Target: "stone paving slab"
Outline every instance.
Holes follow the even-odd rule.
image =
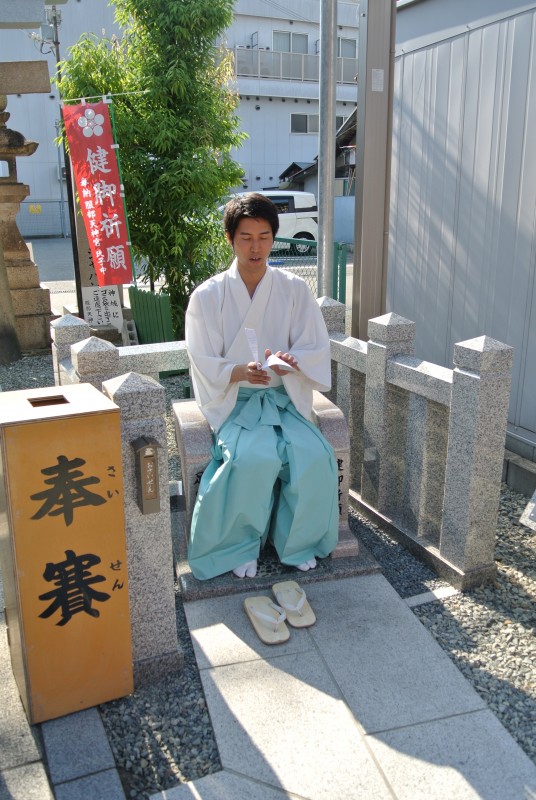
[[[154,798],[225,797],[226,770],[249,780],[259,780],[279,794],[313,800],[360,797],[405,800],[498,800],[536,797],[536,768],[398,595],[380,574],[307,585],[307,595],[318,619],[310,629],[291,630],[290,642],[275,647],[261,644],[242,608],[243,599],[252,593],[185,603],[185,608],[224,771]],[[251,790],[238,796],[258,796]]]
[[[320,611],[316,625],[310,629],[311,635],[330,669],[353,713],[367,733],[397,728],[452,715],[487,708],[484,702],[383,576],[363,576],[363,578],[311,586],[308,593],[312,607]]]
[[[281,800],[292,797],[287,792],[262,783],[233,773],[227,770],[222,770],[217,773],[207,776],[192,783],[186,784],[151,795],[148,800],[201,800],[239,800],[246,797],[252,800]]]
[[[536,767],[514,741],[491,711],[484,710],[367,737],[369,744],[399,800],[430,800],[435,797],[450,800],[527,800],[536,797]]]
[[[92,708],[43,723],[41,727],[52,783],[59,784],[109,769],[115,768],[115,761],[97,708]]]
[[[0,685],[2,689],[0,707],[0,767],[1,771],[38,761],[42,758],[39,740],[34,729],[30,728],[19,694],[12,670],[9,648],[7,641],[7,632],[4,615],[0,613]]]
[[[0,771],[0,800],[54,800],[54,796],[50,788],[45,769],[41,762],[27,764],[13,769],[4,770]]]
[[[55,786],[55,794],[56,800],[125,800],[125,795],[116,769],[111,769],[99,773]]]
[[[217,603],[207,603],[203,601],[194,601],[187,604],[186,608],[190,633],[198,666],[202,669],[234,663],[238,663],[273,657],[275,652],[278,656],[314,650],[314,644],[305,629],[298,631],[291,629],[291,639],[275,648],[262,643],[245,615],[243,604],[244,598],[252,593],[220,597]],[[269,591],[254,592],[255,596],[268,596],[273,598]]]
[[[223,767],[283,790],[314,800],[331,800],[335,798],[365,797],[369,800],[392,800],[392,796],[362,738],[357,732],[355,722],[318,654],[312,651],[305,654],[298,653],[230,665],[202,671],[201,676]]]

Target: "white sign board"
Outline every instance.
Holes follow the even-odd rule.
[[[384,69],[371,69],[371,88],[372,92],[384,92]]]
[[[92,326],[111,325],[121,331],[123,324],[123,318],[120,300],[119,286],[111,286],[101,287],[95,286],[93,287],[82,287],[83,313],[85,321]]]
[[[532,497],[525,509],[520,519],[520,523],[536,531],[536,491]]]

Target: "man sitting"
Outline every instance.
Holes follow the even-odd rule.
[[[254,577],[261,548],[269,536],[281,562],[305,571],[316,567],[316,557],[327,557],[336,546],[338,534],[337,468],[331,447],[311,421],[312,390],[328,391],[331,383],[330,344],[322,313],[303,279],[266,264],[280,223],[276,206],[263,195],[252,193],[232,199],[225,207],[223,220],[226,236],[236,256],[230,268],[206,281],[192,293],[186,316],[186,340],[196,401],[214,431],[212,458],[202,477],[192,520],[188,557],[192,572],[197,579],[208,579],[232,570],[238,577]],[[265,363],[259,361],[257,347],[264,353]]]

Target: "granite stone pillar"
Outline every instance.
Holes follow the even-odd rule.
[[[51,322],[50,331],[52,342],[52,354],[55,385],[62,385],[66,383],[79,382],[72,379],[71,346],[90,337],[90,327],[86,321],[71,315],[65,315]]]
[[[366,378],[365,373],[354,370],[349,370],[349,395],[348,414],[347,418],[350,438],[350,488],[357,493],[361,491],[362,468],[364,453],[364,418],[365,396]],[[337,398],[337,404],[340,405],[339,392]]]
[[[404,499],[400,512],[401,527],[425,542],[438,547],[441,525],[443,492],[447,446],[447,440],[449,413],[446,407],[417,394],[411,394],[408,401],[408,429]]]
[[[350,440],[350,465],[349,488],[355,491],[360,491],[363,453],[363,426],[366,362],[368,345],[361,340],[341,334],[330,333],[332,357],[337,368],[336,405],[340,408],[346,419],[348,427]]]
[[[313,399],[312,420],[333,449],[337,466],[338,482],[339,536],[337,545],[330,557],[335,558],[357,556],[359,552],[359,545],[357,540],[351,532],[348,524],[349,502],[350,458],[350,443],[347,423],[341,410],[330,401],[326,396],[319,392],[314,392]]]
[[[124,482],[125,516],[135,687],[156,680],[169,672],[180,668],[183,663],[183,654],[177,639],[169,493],[167,444],[165,420],[165,390],[155,379],[132,373],[106,380],[102,385],[103,392],[119,406],[121,414],[121,430]],[[158,509],[144,514],[139,502],[136,454],[133,445],[142,436],[155,443],[154,450],[157,455],[159,500]],[[153,497],[151,509],[155,505]]]
[[[337,546],[331,557],[358,556],[359,544],[349,529],[348,520],[350,476],[351,444],[348,426],[348,417],[349,403],[346,389],[350,381],[350,368],[339,365],[332,358],[331,367],[331,390],[323,395],[330,403],[325,401],[320,393],[316,393],[313,409],[313,419],[333,447],[336,455],[339,485],[339,537]],[[338,337],[344,335],[346,320],[346,306],[333,298],[325,296],[316,300],[320,308],[330,336],[334,335]],[[339,406],[339,400],[343,401],[344,405]],[[331,403],[336,404],[337,408],[333,407]]]
[[[344,305],[330,297],[325,296],[317,299],[318,304],[322,313],[327,329],[329,333],[344,333],[345,327],[345,318],[346,310]],[[332,402],[336,402],[338,373],[337,364],[332,361],[331,370],[331,381],[332,389],[325,394]]]
[[[440,555],[467,576],[466,585],[470,585],[470,574],[477,583],[495,572],[494,551],[510,389],[513,348],[487,336],[483,336],[454,345],[454,366],[449,428],[443,515],[440,542]]]
[[[369,320],[368,327],[369,339],[367,353],[363,443],[364,452],[361,485],[361,496],[364,502],[386,515],[390,514],[396,506],[396,497],[401,494],[401,481],[400,468],[404,466],[403,462],[406,438],[407,406],[396,387],[389,386],[386,381],[386,368],[388,359],[398,355],[413,355],[416,324],[391,312],[382,316]]]
[[[119,353],[117,348],[111,343],[96,337],[90,337],[71,346],[71,358],[76,382],[90,383],[101,391],[102,382],[113,376],[117,376],[120,371],[119,366]]]

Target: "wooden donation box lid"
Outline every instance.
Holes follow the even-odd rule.
[[[119,408],[89,383],[69,386],[0,393],[0,560],[2,565],[8,634],[13,670],[30,724],[38,723],[121,697],[133,691],[132,665]]]

